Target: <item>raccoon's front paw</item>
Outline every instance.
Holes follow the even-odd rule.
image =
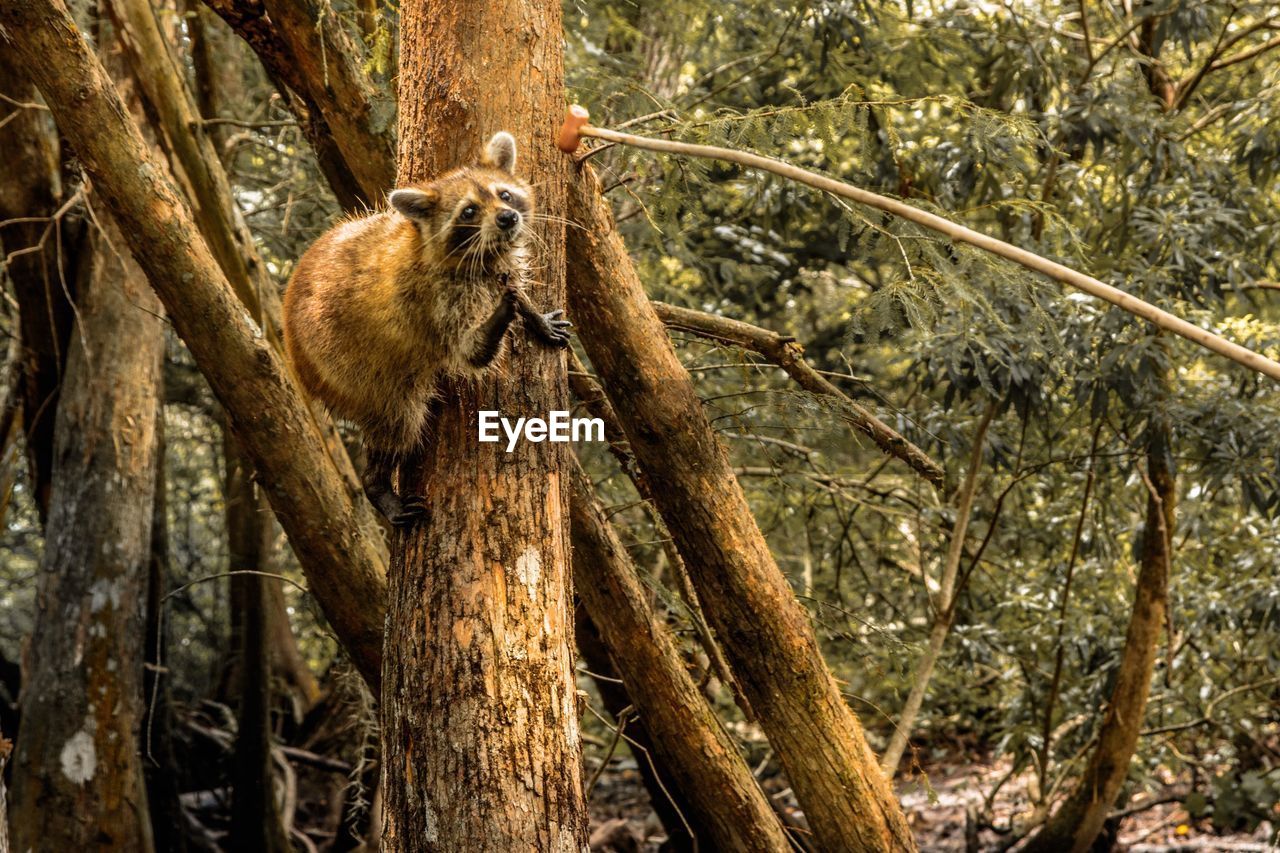
[[[559,309],[545,314],[533,314],[527,317],[530,322],[531,331],[541,340],[548,345],[559,347],[567,346],[570,340],[569,330],[572,326],[571,322],[562,318],[564,311]]]

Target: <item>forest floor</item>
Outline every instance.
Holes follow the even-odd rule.
[[[948,853],[966,851],[966,814],[970,807],[980,807],[986,795],[1010,769],[1005,762],[942,764],[925,767],[925,773],[903,779],[897,787],[921,851]],[[1280,847],[1269,842],[1280,829],[1265,822],[1253,833],[1221,834],[1205,821],[1193,821],[1179,801],[1151,806],[1124,818],[1114,850],[1137,853],[1280,853]],[[593,853],[657,852],[665,836],[650,807],[648,797],[630,756],[616,760],[598,781],[592,800]],[[1029,775],[1006,781],[993,803],[993,824],[1007,828],[1011,818],[1030,814]],[[1002,851],[1008,836],[984,828],[977,836],[978,851]],[[1172,787],[1165,791],[1141,796],[1133,805],[1171,798],[1182,789]],[[781,802],[789,800],[789,792],[781,792],[766,779],[765,788]],[[787,804],[794,815],[793,800]]]

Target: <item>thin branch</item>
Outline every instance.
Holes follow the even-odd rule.
[[[1280,46],[1280,35],[1269,41],[1227,59],[1219,60],[1212,65],[1210,71],[1219,70],[1254,58],[1265,52]]]
[[[951,532],[938,595],[934,605],[934,615],[927,646],[916,668],[912,685],[881,763],[886,776],[892,779],[897,770],[923,703],[924,697],[954,618],[956,582],[970,520],[989,427],[999,407],[998,401],[992,400],[976,427],[965,477],[956,497],[956,517]]]
[[[770,172],[829,193],[881,210],[1008,260],[1105,301],[1252,370],[1280,381],[1280,363],[1189,322],[1113,286],[1037,254],[897,200],[798,167],[776,159],[738,150],[637,136],[585,125],[585,109],[574,107],[561,135],[562,147],[576,146],[578,136],[587,136],[658,152],[719,160]]]
[[[227,125],[250,129],[289,127],[299,127],[297,120],[249,121],[225,117],[200,119],[199,124],[205,127],[220,125]]]
[[[1235,11],[1234,6],[1226,17],[1215,43],[1199,70],[1195,74],[1175,85],[1175,94],[1172,109],[1180,109],[1186,103],[1190,96],[1208,73],[1212,70],[1216,60],[1226,48],[1224,41]],[[1153,56],[1152,61],[1156,61]]]
[[[0,101],[19,109],[28,109],[40,111],[48,111],[48,107],[40,103],[27,101],[20,101],[0,92]]]
[[[806,391],[835,401],[837,414],[851,426],[870,437],[882,451],[901,460],[936,487],[941,487],[945,475],[942,467],[922,450],[841,391],[803,359],[803,349],[794,339],[744,322],[654,301],[653,306],[660,319],[670,328],[681,329],[703,337],[733,344],[756,353],[783,370]]]

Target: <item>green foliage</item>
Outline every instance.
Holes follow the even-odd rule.
[[[965,550],[958,618],[929,694],[922,736],[941,750],[948,735],[972,738],[1036,776],[1042,793],[1076,772],[1109,692],[1128,621],[1147,491],[1141,475],[1149,414],[1156,409],[1171,420],[1180,493],[1169,636],[1161,649],[1147,723],[1171,733],[1143,738],[1134,770],[1139,785],[1200,772],[1197,756],[1234,781],[1197,788],[1225,814],[1265,813],[1277,763],[1241,744],[1275,741],[1275,686],[1240,690],[1275,673],[1280,645],[1274,566],[1280,550],[1280,396],[1274,386],[1104,306],[930,233],[795,185],[729,166],[614,148],[595,156],[641,274],[655,297],[757,323],[799,339],[812,363],[946,465],[953,485],[963,475],[977,417],[993,401],[998,407]],[[1174,82],[1194,79],[1217,47],[1229,58],[1267,41],[1272,3],[1153,2],[1139,5],[1130,21],[1118,6],[1086,4],[1091,45],[1084,50],[1079,4],[998,5],[828,2],[812,4],[681,3],[668,14],[583,2],[567,15],[572,98],[589,106],[597,123],[650,135],[752,150],[889,194],[1081,269],[1255,349],[1280,356],[1277,243],[1280,65],[1271,54],[1209,70],[1174,110],[1156,98],[1142,39]],[[775,553],[825,635],[828,658],[875,734],[888,735],[929,627],[926,579],[937,579],[955,509],[950,494],[935,496],[755,357],[678,334],[677,343],[729,448]],[[1057,655],[1064,661],[1058,701],[1045,708]],[[629,512],[637,541],[652,541],[642,516]],[[1073,578],[1059,641],[1059,618],[1068,570]],[[1244,763],[1259,773],[1247,787],[1234,768]],[[1042,754],[1046,724],[1053,735],[1047,765]],[[1078,554],[1068,564],[1083,512]]]

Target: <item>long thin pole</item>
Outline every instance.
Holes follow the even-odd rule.
[[[776,159],[737,150],[644,137],[587,125],[587,112],[582,107],[571,107],[558,143],[562,150],[576,150],[578,137],[585,136],[652,151],[726,161],[772,173],[892,214],[945,235],[956,241],[972,245],[1108,302],[1163,329],[1170,331],[1259,373],[1280,381],[1280,363],[1204,329],[1115,287],[1034,253],[901,202],[795,166]]]

